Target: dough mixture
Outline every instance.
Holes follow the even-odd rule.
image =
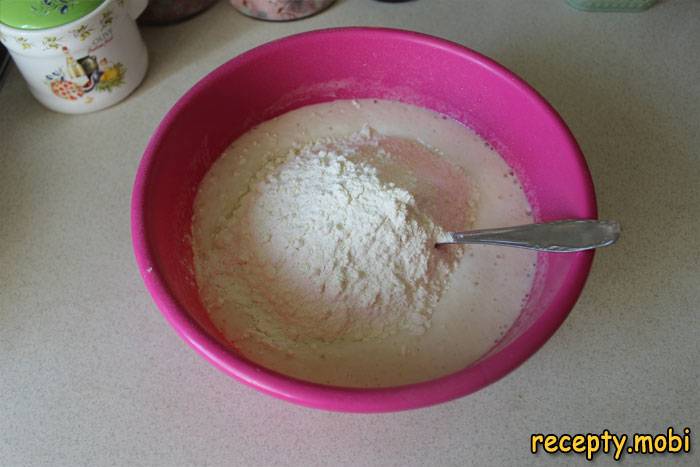
[[[240,137],[211,168],[202,183],[194,203],[193,242],[195,273],[202,300],[214,323],[242,354],[254,361],[282,373],[319,383],[361,387],[391,386],[430,379],[462,368],[486,352],[514,321],[531,286],[536,257],[534,253],[493,247],[433,246],[448,231],[532,222],[531,211],[519,182],[504,161],[478,137],[458,123],[424,109],[391,101],[364,100],[332,102],[301,108],[259,125]]]

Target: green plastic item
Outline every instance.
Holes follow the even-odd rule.
[[[567,3],[578,10],[594,12],[637,12],[647,10],[657,2],[657,0],[567,0]]]
[[[101,5],[106,0],[0,0],[0,22],[9,27],[26,30],[34,30],[52,28],[72,22],[85,16]]]

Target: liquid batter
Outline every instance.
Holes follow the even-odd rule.
[[[501,157],[480,138],[459,123],[427,110],[389,100],[335,101],[301,108],[259,125],[234,142],[208,172],[194,201],[193,242],[195,273],[202,300],[215,324],[246,358],[284,374],[319,383],[359,387],[391,386],[427,380],[462,369],[486,353],[514,322],[531,287],[536,258],[535,252],[488,246],[453,246],[436,249],[432,246],[445,231],[532,223],[531,209],[516,177]]]

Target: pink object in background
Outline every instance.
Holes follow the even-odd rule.
[[[512,371],[539,349],[564,321],[582,290],[593,259],[593,252],[566,254],[540,254],[534,286],[527,304],[511,330],[485,357],[457,373],[422,383],[382,389],[352,389],[312,384],[275,373],[241,357],[212,324],[200,302],[192,271],[192,253],[189,241],[193,198],[206,171],[232,141],[256,124],[301,106],[337,99],[362,98],[393,99],[433,109],[458,120],[473,128],[499,151],[521,179],[538,221],[597,217],[594,189],[584,158],[568,128],[554,110],[531,87],[497,63],[460,45],[422,34],[389,29],[345,28],[309,32],[271,42],[234,58],[202,79],[176,103],[160,124],[147,147],[136,176],[132,200],[132,234],[136,258],[141,274],[159,309],[184,340],[219,369],[254,388],[287,401],[321,409],[356,412],[382,412],[416,408],[446,401],[475,392]]]
[[[229,0],[232,6],[242,13],[255,18],[272,21],[287,21],[299,19],[310,16],[323,10],[332,4],[336,0]]]

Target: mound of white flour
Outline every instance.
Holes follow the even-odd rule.
[[[274,347],[284,348],[287,340],[299,342],[355,340],[387,336],[401,331],[416,335],[424,333],[429,326],[432,311],[442,295],[449,272],[456,266],[458,249],[436,250],[434,244],[444,232],[419,208],[413,196],[398,184],[410,185],[411,173],[399,170],[379,170],[392,165],[392,157],[366,129],[347,138],[327,138],[296,148],[264,165],[250,182],[248,188],[222,220],[205,261],[198,272],[209,278],[202,283],[205,306],[238,306],[248,319],[242,336],[262,340]]]
[[[193,206],[192,241],[194,272],[200,297],[212,323],[240,354],[256,364],[293,377],[324,384],[358,387],[386,387],[423,381],[460,370],[486,353],[512,326],[530,292],[537,256],[535,252],[486,246],[434,248],[435,239],[445,232],[533,223],[531,207],[514,172],[490,146],[458,122],[428,110],[397,102],[368,99],[356,101],[342,100],[302,107],[265,122],[239,136],[214,163],[200,184]]]

